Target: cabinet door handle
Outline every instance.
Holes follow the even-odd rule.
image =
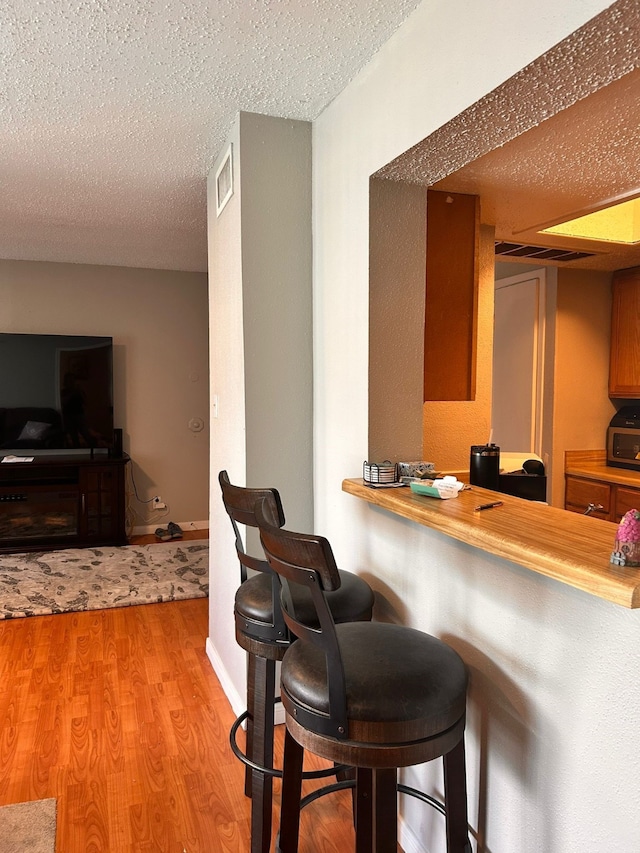
[[[81,513],[83,517],[85,513],[85,494],[81,492]]]
[[[601,511],[605,509],[602,504],[589,503],[583,515],[588,515],[595,511]]]

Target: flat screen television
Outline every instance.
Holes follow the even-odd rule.
[[[0,333],[0,455],[33,455],[109,451],[113,446],[113,346],[111,337]]]

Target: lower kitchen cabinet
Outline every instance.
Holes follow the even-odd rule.
[[[592,507],[588,514],[592,516],[618,523],[629,509],[640,509],[640,488],[632,488],[626,485],[566,474],[565,479],[565,509],[578,513],[585,514],[588,508]]]

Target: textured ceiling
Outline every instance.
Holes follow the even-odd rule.
[[[634,71],[585,98],[511,141],[470,163],[433,186],[439,190],[480,195],[482,221],[496,226],[496,239],[538,246],[563,247],[594,253],[592,257],[571,262],[571,267],[607,270],[620,269],[640,264],[640,245],[631,246],[538,233],[541,228],[601,206],[609,200],[640,195],[640,71]]]
[[[105,264],[206,271],[206,176],[239,110],[312,121],[357,73],[419,3],[415,0],[226,0],[2,0],[0,14],[0,258]]]
[[[640,246],[628,247],[591,240],[574,240],[538,233],[540,227],[580,213],[613,198],[640,195],[640,3],[636,0],[620,0],[421,142],[378,171],[379,177],[431,186],[442,191],[479,195],[482,222],[495,225],[498,240],[592,252],[592,257],[567,263],[562,266],[609,270],[640,265]]]

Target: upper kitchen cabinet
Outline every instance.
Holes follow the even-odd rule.
[[[426,250],[426,279],[424,345],[424,401],[474,401],[476,394],[476,352],[480,211],[479,196],[427,190]]]
[[[640,266],[615,272],[612,281],[612,313],[609,385],[609,396],[615,398],[640,399]]]

